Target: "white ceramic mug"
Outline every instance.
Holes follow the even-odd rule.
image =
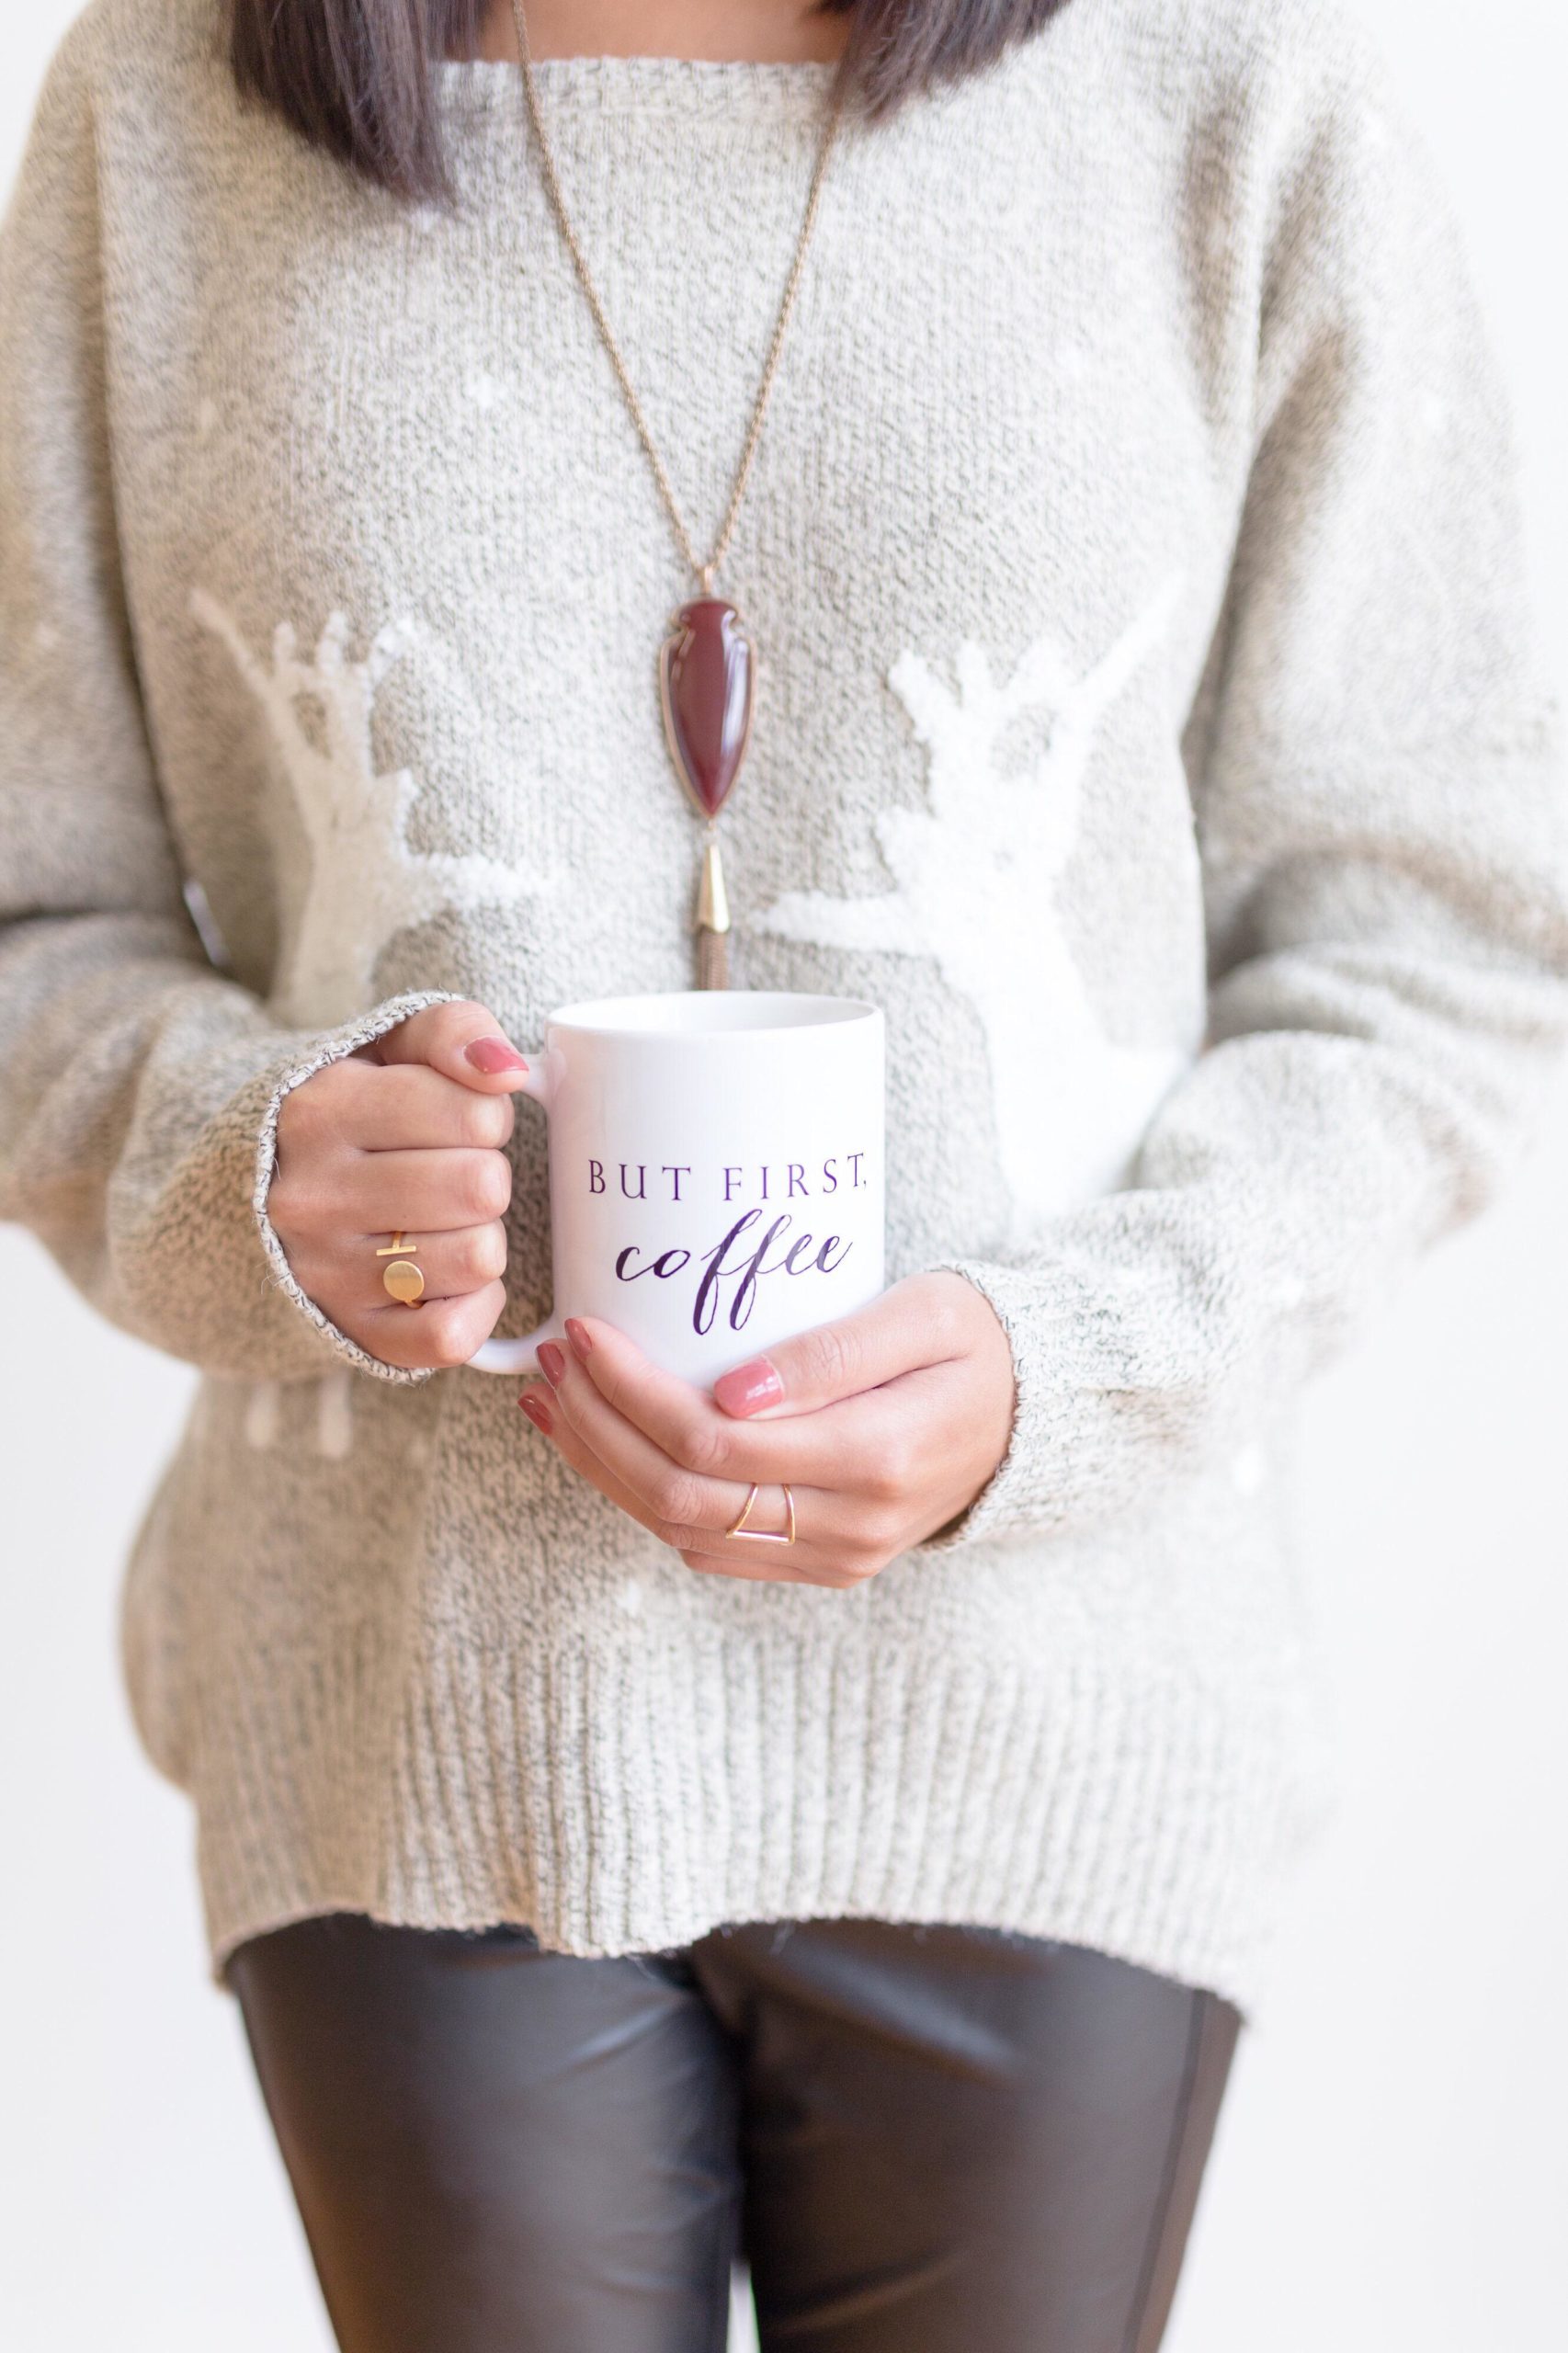
[[[560,1336],[566,1315],[593,1315],[619,1326],[659,1365],[700,1386],[785,1338],[866,1306],[884,1287],[884,1029],[881,1013],[868,1004],[824,996],[734,991],[635,996],[568,1006],[552,1014],[523,1088],[547,1108],[554,1300],[550,1322],[525,1338],[486,1341],[471,1361],[480,1370],[514,1374],[534,1369],[539,1341]]]

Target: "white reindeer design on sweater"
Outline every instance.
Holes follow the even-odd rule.
[[[330,614],[310,663],[301,660],[294,628],[284,621],[274,634],[270,667],[256,656],[228,612],[199,588],[189,599],[193,618],[223,643],[266,718],[270,737],[293,794],[310,853],[309,879],[285,935],[272,1003],[283,1021],[330,1026],[364,1009],[371,1002],[376,956],[392,935],[449,908],[508,903],[539,894],[549,886],[484,856],[416,852],[408,846],[406,826],[420,790],[407,768],[377,774],[370,738],[374,695],[387,673],[415,642],[409,624],[392,624],[377,632],[363,661],[347,657],[348,622],[342,611]],[[324,722],[319,746],[303,723],[301,704],[316,705]]]
[[[375,693],[392,665],[414,643],[413,629],[397,623],[377,632],[363,661],[348,658],[348,620],[340,610],[330,614],[309,664],[300,658],[295,630],[286,621],[274,633],[270,666],[257,657],[233,619],[212,597],[198,589],[189,599],[194,619],[224,644],[265,717],[275,752],[295,801],[311,865],[297,912],[286,926],[271,1002],[281,1020],[302,1025],[332,1025],[365,1008],[373,999],[375,958],[390,937],[449,907],[512,903],[549,888],[485,856],[415,853],[407,843],[407,825],[419,789],[408,769],[377,774],[370,735]],[[338,1370],[317,1382],[306,1443],[326,1460],[347,1460],[354,1444],[351,1376]],[[266,1451],[281,1442],[285,1407],[284,1384],[261,1381],[249,1391],[243,1426],[248,1445]],[[301,707],[312,702],[323,715],[320,744],[307,731]]]
[[[1060,645],[1049,632],[1034,641],[1007,678],[995,679],[985,650],[968,640],[957,651],[955,692],[915,652],[902,654],[888,676],[928,755],[928,808],[884,810],[874,831],[896,887],[887,893],[846,901],[816,891],[786,893],[756,920],[761,932],[825,947],[935,958],[947,983],[972,1003],[985,1031],[994,1085],[999,1154],[1020,1235],[1043,1218],[1119,1182],[1154,1108],[1189,1057],[1195,1040],[1131,1047],[1108,1038],[1054,902],[1078,835],[1085,774],[1100,722],[1167,628],[1181,582],[1173,575],[1086,676],[1075,677]],[[1045,748],[1018,773],[1003,772],[1005,737],[1017,722],[1040,710],[1050,714]]]

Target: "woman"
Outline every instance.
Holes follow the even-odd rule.
[[[96,0],[53,69],[6,237],[3,298],[0,1212],[28,1221],[107,1315],[207,1376],[135,1549],[123,1621],[133,1704],[153,1759],[194,1796],[215,1972],[238,1995],[340,2342],[353,2353],[718,2347],[733,2253],[749,2256],[764,2345],[835,2353],[1146,2353],[1160,2340],[1239,2021],[1256,2006],[1280,1885],[1324,1803],[1317,1718],[1274,1477],[1296,1392],[1425,1245],[1492,1193],[1563,1029],[1568,940],[1554,813],[1555,721],[1531,642],[1507,415],[1451,215],[1364,39],[1332,8],[1246,0]],[[561,1000],[689,984],[693,819],[672,778],[651,682],[661,631],[693,581],[743,610],[763,664],[745,772],[725,816],[733,983],[875,998],[890,1024],[890,1292],[699,1395],[604,1324],[575,1324],[521,1397],[467,1360],[549,1306],[541,1122],[514,1100],[528,1043]],[[797,1541],[755,1548],[735,1527],[748,1498],[779,1532],[789,1485]],[[414,1233],[425,1290],[410,1307],[382,1279]],[[725,941],[709,878],[703,979]]]

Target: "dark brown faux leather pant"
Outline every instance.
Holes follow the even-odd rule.
[[[305,1921],[243,1946],[229,1970],[340,2344],[347,2353],[722,2353],[732,2258],[749,2258],[765,2353],[1153,2353],[1161,2339],[1238,2029],[1237,2014],[1221,2000],[1084,1949],[988,1932],[849,1922],[752,1927],[710,1936],[676,1956],[588,1960],[541,1954],[524,1931],[424,1934],[343,1915]]]

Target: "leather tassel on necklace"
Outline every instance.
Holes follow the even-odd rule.
[[[701,561],[686,524],[563,199],[554,152],[543,121],[521,0],[511,0],[527,108],[549,200],[682,551],[701,592],[679,606],[659,654],[658,680],[665,738],[676,772],[703,825],[695,911],[697,987],[706,989],[728,987],[730,916],[718,835],[718,819],[737,779],[750,739],[757,665],[754,646],[735,606],[715,593],[715,577],[731,540],[753,465],[819,206],[825,172],[842,115],[842,86],[835,84],[793,257],[725,515],[710,557]]]

